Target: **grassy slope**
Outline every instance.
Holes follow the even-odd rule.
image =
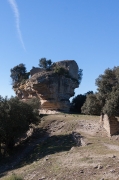
[[[4,179],[9,176],[13,173],[17,174],[21,176],[26,180],[30,180],[32,179],[36,180],[40,179],[55,180],[68,180],[73,179],[80,180],[88,180],[86,179],[95,180],[99,180],[102,178],[111,180],[114,179],[119,180],[119,145],[118,136],[110,138],[107,137],[105,131],[102,129],[100,129],[99,122],[99,116],[70,115],[64,114],[57,115],[52,115],[44,116],[40,124],[39,123],[39,128],[43,128],[50,135],[44,142],[36,144],[36,145],[32,152],[25,157],[18,166],[13,168],[13,170],[4,173],[4,175],[0,179]],[[79,147],[78,148],[72,138],[72,131],[78,132],[83,136],[83,140],[89,145]],[[108,148],[108,145],[111,145],[112,149]],[[98,168],[95,166],[100,165]],[[112,156],[115,155],[116,157]]]

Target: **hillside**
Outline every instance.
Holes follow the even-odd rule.
[[[0,179],[6,179],[14,173],[21,176],[26,180],[42,180],[40,179],[49,180],[73,180],[71,179],[80,180],[119,180],[119,136],[113,136],[109,138],[106,133],[104,129],[99,125],[99,116],[92,116],[61,114],[55,115],[49,115],[41,117],[41,122],[38,126],[35,134],[21,149],[19,153],[19,150],[16,156],[15,156],[6,163],[2,164],[0,167]]]

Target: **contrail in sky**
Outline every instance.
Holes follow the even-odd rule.
[[[15,16],[16,22],[16,26],[19,38],[22,45],[25,51],[26,51],[26,50],[23,40],[20,28],[20,23],[19,12],[16,1],[14,0],[8,0],[8,1],[10,4],[13,10]]]

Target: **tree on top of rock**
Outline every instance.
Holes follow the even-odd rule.
[[[83,70],[82,69],[78,69],[78,81],[80,85],[82,78],[83,74]]]
[[[21,63],[21,64],[18,65],[14,67],[9,71],[11,71],[11,75],[10,76],[12,79],[12,84],[15,85],[13,84],[18,83],[22,81],[23,80],[25,80],[29,78],[29,72],[27,73],[25,65]]]
[[[38,63],[39,67],[49,70],[52,64],[52,63],[51,59],[47,60],[45,59],[47,58],[43,58],[39,59],[39,65]]]

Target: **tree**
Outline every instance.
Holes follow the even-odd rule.
[[[104,105],[105,103],[105,101],[108,97],[111,92],[112,92],[113,88],[116,88],[118,84],[119,80],[118,81],[119,71],[119,67],[114,67],[113,69],[109,69],[109,68],[105,70],[104,74],[103,75],[99,75],[99,76],[96,80],[96,84],[98,87],[97,89],[100,95],[101,95],[104,100]]]
[[[109,116],[114,115],[119,115],[119,89],[118,91],[119,87],[119,66],[115,67],[113,69],[109,69],[109,68],[105,70],[103,75],[99,75],[99,76],[96,80],[96,84],[98,87],[98,94],[97,96],[99,100],[102,104],[103,108],[102,109],[103,112],[108,114]]]
[[[34,113],[35,113],[36,116],[39,116],[39,112],[40,104],[39,98],[34,98],[36,97],[29,99],[28,99],[24,102],[27,103],[30,107],[31,105],[31,109],[32,108]]]
[[[11,71],[11,75],[10,76],[12,79],[13,86],[15,83],[18,83],[22,81],[23,80],[25,80],[29,78],[30,73],[28,72],[27,74],[26,68],[24,64],[20,64],[16,66],[9,71]]]
[[[87,95],[92,94],[93,94],[93,91],[88,91],[88,92],[84,94],[80,94],[73,98],[71,104],[71,109],[70,109],[72,112],[81,113],[81,108],[85,102],[87,97]]]
[[[97,99],[96,94],[91,94],[87,95],[87,96],[86,100],[81,109],[81,112],[88,115],[100,115],[101,109],[102,108],[99,100]]]
[[[39,65],[38,63],[39,67],[44,68],[44,69],[49,70],[52,64],[52,63],[51,59],[47,60],[45,59],[47,58],[43,58],[39,59]]]
[[[72,112],[81,113],[81,108],[83,105],[86,99],[86,95],[78,94],[80,95],[78,95],[72,99],[71,106],[71,110]]]
[[[12,97],[9,100],[7,97],[5,98],[0,97],[0,143],[4,144],[6,148],[6,150],[5,152],[9,153],[13,148],[16,140],[25,132],[29,129],[29,125],[32,123],[36,123],[38,120],[36,116],[36,114],[34,114],[33,108],[29,105],[18,100],[20,99]]]
[[[78,81],[80,85],[82,78],[83,74],[83,70],[82,69],[78,69]]]
[[[119,92],[118,88],[115,92],[113,91],[111,92],[108,98],[105,102],[105,104],[103,108],[103,112],[106,114],[108,114],[108,116],[119,116]]]
[[[94,94],[93,91],[87,91],[89,92],[85,93],[86,96],[90,94]]]
[[[5,138],[6,138],[5,135],[6,137],[5,129],[7,125],[7,123],[6,123],[8,119],[8,114],[7,116],[8,108],[9,108],[7,102],[7,98],[5,97],[4,99],[1,95],[0,98],[0,155],[1,153],[1,144],[3,143]]]

